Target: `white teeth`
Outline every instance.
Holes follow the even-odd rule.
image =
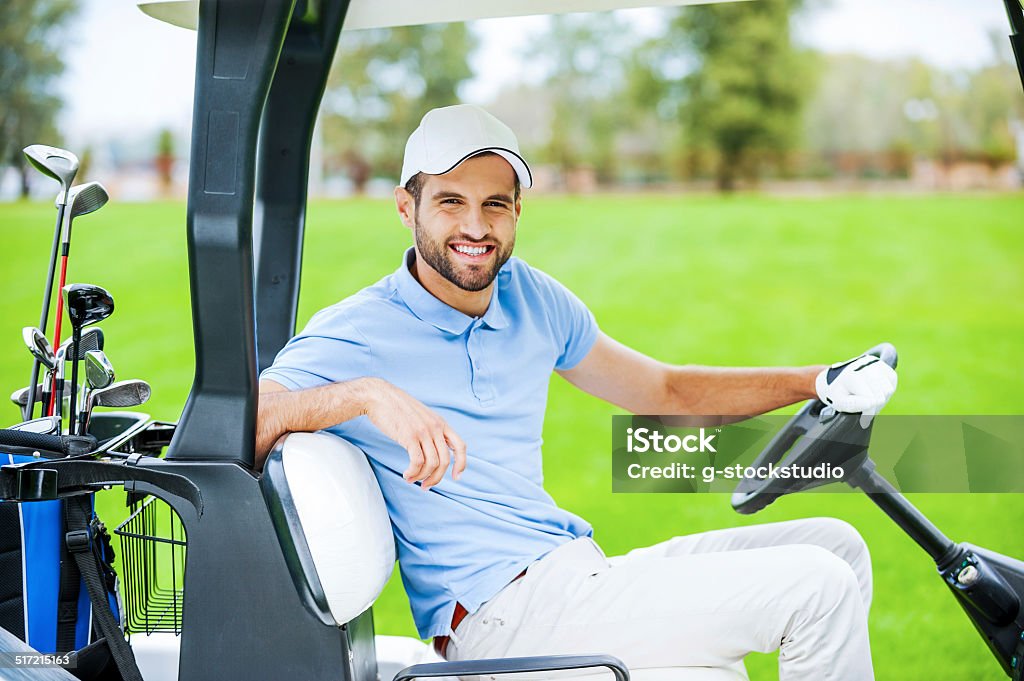
[[[473,247],[458,245],[453,246],[458,252],[469,255],[481,255],[487,251],[487,247]]]

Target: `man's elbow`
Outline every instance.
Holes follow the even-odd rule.
[[[289,433],[285,432],[277,432],[277,430],[268,426],[266,420],[262,421],[257,415],[255,451],[254,463],[256,470],[262,470],[266,460],[273,448]]]
[[[263,380],[259,385],[259,396],[255,427],[255,462],[257,470],[261,470],[267,457],[279,439],[288,433],[282,426],[280,393],[288,392],[287,388],[272,381]]]

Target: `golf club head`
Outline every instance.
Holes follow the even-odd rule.
[[[27,386],[13,392],[10,397],[12,403],[19,407],[23,407],[27,405],[29,391],[29,387]],[[43,393],[43,384],[37,384],[35,393],[37,397]],[[70,395],[64,397],[62,407],[69,407]]]
[[[109,199],[109,195],[101,183],[94,181],[71,187],[68,196],[69,213],[67,218],[69,222],[79,216],[94,212],[106,204]]]
[[[90,350],[85,353],[85,364],[87,384],[93,389],[101,389],[109,387],[115,381],[115,373],[111,363],[103,351],[97,350]]]
[[[93,327],[82,332],[76,359],[80,360],[84,360],[86,353],[90,351],[103,350],[104,346],[104,335],[102,329],[97,327]],[[71,359],[68,355],[71,346],[73,342],[73,337],[63,341],[55,354],[55,361],[58,366],[63,362]]]
[[[148,383],[139,379],[131,379],[111,384],[108,388],[94,390],[90,395],[90,407],[129,407],[141,405],[147,401],[151,394],[151,389]]]
[[[48,370],[52,370],[55,365],[56,358],[52,347],[49,341],[41,331],[36,327],[23,327],[23,338],[26,345],[33,356]]]
[[[13,392],[10,397],[12,403],[20,407],[24,407],[27,403],[28,395],[30,390],[28,385]],[[43,385],[41,384],[37,384],[36,391],[37,396],[41,394],[43,390]]]
[[[57,202],[62,203],[79,168],[79,160],[75,154],[65,150],[45,145],[37,144],[22,149],[28,161],[40,172],[60,182],[62,190]]]
[[[78,359],[83,360],[87,352],[97,350],[102,351],[104,348],[104,337],[102,329],[94,327],[84,331],[79,342],[78,354]]]
[[[7,428],[9,429],[30,432],[41,434],[60,434],[61,426],[61,421],[59,417],[53,416],[47,416],[22,422]]]
[[[114,309],[114,302],[112,296],[104,288],[95,285],[78,283],[65,286],[62,290],[68,315],[73,328],[79,329],[103,320],[111,315]],[[83,353],[79,352],[80,358]]]

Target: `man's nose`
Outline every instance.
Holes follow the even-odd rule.
[[[491,228],[482,208],[478,207],[469,211],[468,212],[461,228],[467,237],[478,240],[485,238],[490,233]]]

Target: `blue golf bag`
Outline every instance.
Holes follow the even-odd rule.
[[[76,668],[68,670],[79,679],[112,680],[121,678],[102,633],[94,626],[93,603],[86,582],[87,577],[95,580],[101,586],[93,592],[106,601],[99,605],[109,608],[116,622],[120,619],[113,551],[105,528],[94,513],[94,495],[86,494],[59,500],[24,503],[0,503],[0,625],[38,651],[46,653],[78,652]],[[38,457],[16,454],[0,454],[0,465],[37,461]]]

